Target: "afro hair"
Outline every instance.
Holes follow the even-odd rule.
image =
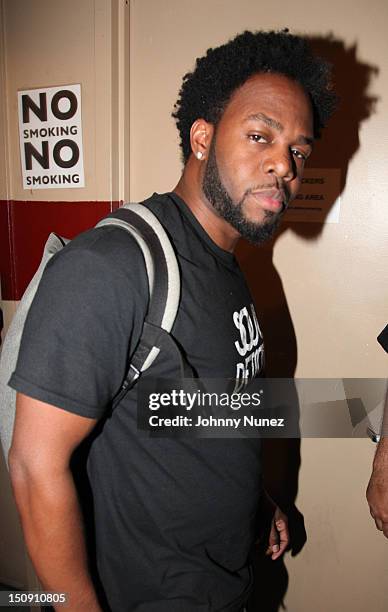
[[[246,31],[220,47],[208,49],[205,56],[197,59],[194,71],[185,75],[172,115],[175,119],[180,136],[183,162],[186,163],[191,153],[190,130],[195,120],[201,118],[216,126],[220,119],[227,104],[235,90],[241,86],[253,75],[259,73],[275,73],[284,75],[298,82],[309,96],[312,103],[314,119],[314,134],[317,139],[336,106],[337,98],[331,87],[330,65],[321,58],[314,56],[306,39],[300,36],[289,34],[287,29],[282,31],[260,31],[256,32]]]

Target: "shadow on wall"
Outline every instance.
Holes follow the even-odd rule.
[[[364,63],[357,58],[357,44],[347,48],[344,42],[331,35],[324,37],[308,37],[309,41],[315,53],[329,61],[333,66],[333,85],[340,98],[339,107],[324,132],[324,139],[317,144],[309,162],[310,168],[339,168],[341,172],[341,184],[339,196],[346,186],[349,163],[359,148],[359,129],[362,121],[370,117],[378,100],[368,95],[368,89],[373,76],[380,72],[377,67]],[[273,240],[258,249],[243,242],[239,247],[237,255],[251,290],[265,341],[266,351],[266,376],[274,378],[294,378],[297,361],[297,344],[294,328],[280,276],[273,264],[273,249],[282,232],[292,231],[305,240],[316,240],[325,227],[318,223],[284,223]],[[267,490],[288,515],[290,524],[291,544],[290,548],[292,557],[299,553],[307,540],[303,517],[295,505],[298,488],[298,476],[300,465],[300,439],[295,439],[263,440],[264,483]],[[283,602],[288,588],[289,577],[283,559],[273,562],[263,554],[264,543],[255,553],[255,588],[248,607],[248,612],[277,612],[285,607]],[[294,387],[295,401],[297,397]]]

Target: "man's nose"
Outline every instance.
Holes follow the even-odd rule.
[[[265,160],[263,166],[264,171],[268,174],[273,174],[277,177],[289,182],[296,176],[296,166],[290,150],[283,148],[276,148],[271,151]]]

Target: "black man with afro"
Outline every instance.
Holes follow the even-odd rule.
[[[125,374],[128,360],[137,345],[146,314],[149,297],[144,260],[136,242],[117,228],[97,228],[79,235],[54,258],[45,272],[27,320],[17,366],[9,384],[19,392],[14,437],[9,460],[12,481],[30,555],[43,587],[48,590],[68,592],[72,610],[124,612],[243,612],[252,587],[251,552],[257,537],[259,503],[265,498],[270,503],[272,520],[267,553],[274,561],[283,554],[290,541],[286,516],[261,488],[260,440],[251,438],[145,437],[136,428],[136,385],[111,412],[109,408]],[[194,71],[185,75],[173,114],[180,134],[183,172],[175,188],[167,194],[154,194],[142,203],[158,217],[173,243],[181,274],[181,299],[172,334],[197,377],[231,379],[236,391],[242,391],[250,380],[263,374],[264,348],[260,325],[246,284],[233,253],[240,237],[258,245],[272,236],[290,202],[298,193],[305,164],[336,103],[327,63],[313,55],[305,39],[285,32],[245,32],[196,60]],[[89,451],[88,472],[93,498],[95,549],[97,574],[90,574],[83,525],[93,517],[81,514],[69,465],[73,449],[94,429],[98,421],[100,426]],[[147,374],[157,379],[178,377],[176,356],[162,350]]]

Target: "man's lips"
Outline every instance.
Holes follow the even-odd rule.
[[[259,200],[263,208],[272,212],[278,212],[287,205],[287,198],[284,191],[275,189],[269,190],[263,190],[251,192],[251,195],[255,197],[255,199]]]

